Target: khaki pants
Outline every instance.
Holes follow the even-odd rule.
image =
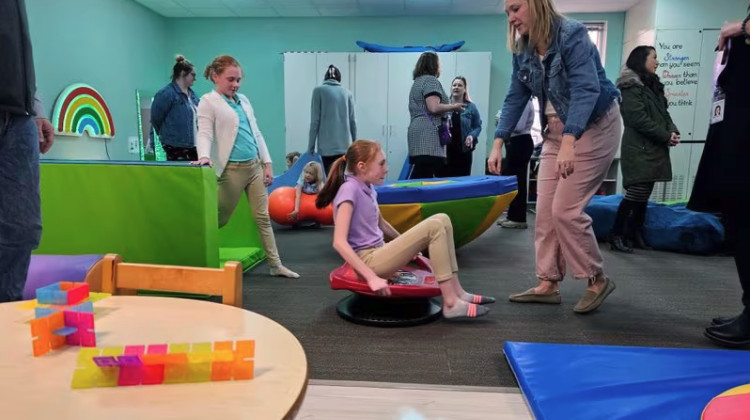
[[[218,209],[219,227],[226,225],[235,209],[243,191],[245,192],[256,223],[258,227],[264,250],[272,267],[279,267],[281,263],[276,245],[268,211],[268,198],[267,189],[263,182],[264,164],[258,159],[242,162],[228,162],[226,167],[218,182]]]
[[[436,214],[421,222],[391,241],[382,246],[358,251],[358,254],[365,264],[369,267],[380,277],[387,277],[394,273],[412,260],[416,254],[428,248],[435,279],[439,282],[450,280],[458,270],[455,253],[452,224],[449,217],[445,214]]]
[[[583,210],[601,185],[616,153],[620,140],[622,124],[617,103],[613,103],[606,113],[591,125],[575,143],[574,173],[566,179],[559,178],[556,162],[561,143],[563,124],[558,120],[548,124],[549,130],[544,140],[538,175],[535,239],[536,261],[536,276],[542,280],[560,281],[564,277],[567,264],[575,278],[590,279],[603,272],[603,260],[592,227],[592,219]]]

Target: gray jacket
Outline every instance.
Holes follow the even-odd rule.
[[[32,52],[27,20],[26,9],[24,0],[1,0],[0,5],[0,58],[0,81],[0,112],[6,112],[23,115],[35,115],[41,111],[41,104],[34,102],[36,87]]]
[[[311,107],[311,117],[308,152],[314,153],[317,144],[318,153],[323,156],[344,155],[350,143],[357,138],[355,113],[353,95],[337,81],[333,79],[325,80],[323,85],[316,87],[313,91]]]

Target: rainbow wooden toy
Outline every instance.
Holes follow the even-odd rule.
[[[51,307],[35,307],[35,319],[31,321],[32,351],[34,357],[41,356],[66,344],[76,346],[93,347],[97,344],[94,329],[93,302],[85,302],[89,297],[89,286],[85,283],[59,282],[37,289],[37,299],[40,304],[55,305]]]
[[[248,380],[254,378],[254,362],[255,344],[254,340],[239,340],[185,344],[135,345],[120,347],[96,348],[84,348],[79,351],[76,369],[70,386],[75,389],[103,387],[169,384],[181,383],[238,380]]]

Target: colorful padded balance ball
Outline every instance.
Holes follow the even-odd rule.
[[[84,388],[166,384],[254,379],[255,340],[239,340],[207,343],[179,344],[80,349],[78,358],[71,385],[72,388]]]

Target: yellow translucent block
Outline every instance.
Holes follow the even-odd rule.
[[[211,370],[213,359],[213,354],[210,352],[199,352],[197,353],[191,353],[187,354],[188,360],[188,373],[187,371],[188,382],[205,382],[211,380]]]
[[[195,353],[204,352],[209,353],[213,351],[213,347],[212,343],[193,343],[190,351],[191,353]]]
[[[119,367],[105,367],[100,369],[96,378],[96,387],[114,387],[118,386]]]
[[[170,344],[168,348],[168,353],[189,353],[190,351],[190,346],[192,346],[188,343],[178,343],[176,344]]]
[[[81,367],[95,367],[96,365],[93,360],[94,357],[100,356],[102,349],[93,347],[81,347],[78,353],[76,364]]]
[[[99,375],[98,368],[94,367],[87,367],[74,370],[73,377],[71,383],[71,388],[75,389],[79,389],[92,388],[97,386],[97,378]]]
[[[108,348],[104,348],[100,349],[102,350],[101,356],[120,356],[124,354],[124,347],[106,347]]]

